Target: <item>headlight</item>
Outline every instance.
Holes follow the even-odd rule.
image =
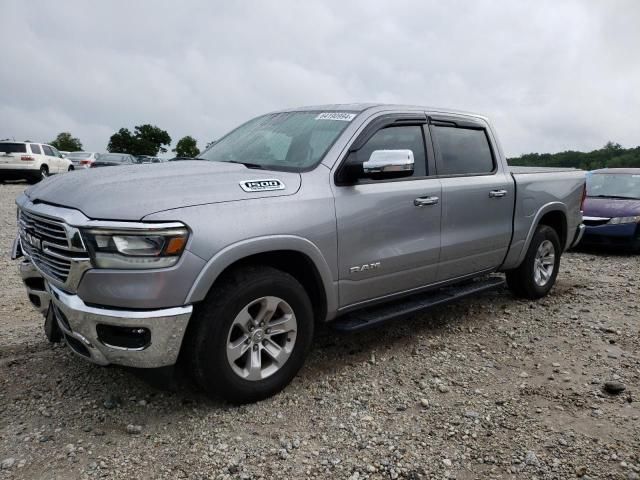
[[[640,216],[632,216],[628,217],[615,217],[610,219],[608,223],[611,224],[621,224],[632,223],[636,223],[640,222]]]
[[[177,263],[186,245],[189,231],[185,228],[151,229],[138,230],[124,229],[108,229],[96,228],[84,230],[83,235],[94,266],[98,268],[123,269],[149,269],[170,267]]]

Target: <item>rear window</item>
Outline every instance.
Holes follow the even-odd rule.
[[[6,143],[2,142],[4,143],[0,143],[0,152],[11,153],[26,153],[26,144],[22,143]]]
[[[34,154],[42,154],[42,151],[39,145],[35,144],[30,144],[31,152]]]
[[[87,158],[91,157],[91,152],[72,152],[67,155],[67,158]]]
[[[46,155],[51,156],[55,156],[52,150],[49,146],[45,145],[42,145],[42,148],[45,154]]]
[[[431,130],[437,155],[437,167],[438,175],[462,175],[485,174],[493,172],[494,164],[491,149],[485,131],[481,129],[472,129],[432,125]]]

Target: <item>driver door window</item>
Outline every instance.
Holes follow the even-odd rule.
[[[425,177],[427,174],[425,149],[423,135],[421,126],[416,125],[414,126],[393,126],[382,129],[378,131],[357,151],[352,154],[354,157],[349,159],[349,163],[356,163],[361,164],[367,161],[373,151],[380,150],[412,150],[414,157],[414,171],[412,176],[404,178],[419,177]]]

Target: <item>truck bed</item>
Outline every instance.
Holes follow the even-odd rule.
[[[567,172],[571,171],[577,171],[579,170],[571,167],[538,167],[516,166],[509,166],[509,169],[512,174],[524,174],[547,173]]]

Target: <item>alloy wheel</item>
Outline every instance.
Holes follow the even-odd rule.
[[[255,300],[244,307],[236,316],[230,328],[227,339],[226,351],[229,364],[236,375],[246,380],[253,381],[262,380],[274,374],[286,363],[294,348],[296,340],[297,326],[296,316],[289,304],[282,299],[274,296],[266,296]]]

